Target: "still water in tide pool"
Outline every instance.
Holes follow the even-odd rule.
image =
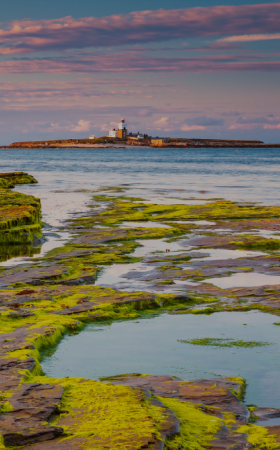
[[[177,315],[163,314],[156,317],[118,322],[109,325],[103,324],[90,324],[79,334],[72,336],[67,334],[54,351],[45,353],[42,363],[42,367],[47,376],[58,377],[71,376],[97,379],[101,377],[134,372],[145,374],[172,375],[186,380],[220,376],[241,376],[248,382],[245,403],[269,407],[280,407],[280,392],[279,388],[280,368],[280,326],[274,325],[278,317],[258,312],[224,312],[211,315]],[[225,348],[187,344],[178,342],[179,339],[187,340],[196,338],[211,338],[266,342],[272,345],[251,348],[237,347]]]

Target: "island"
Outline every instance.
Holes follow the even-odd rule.
[[[166,148],[280,148],[280,143],[264,143],[263,141],[255,140],[240,140],[218,139],[163,138],[139,137],[136,137],[128,135],[124,137],[110,137],[106,136],[94,138],[80,139],[68,139],[52,140],[15,142],[7,146],[3,146],[0,148],[126,148],[143,147]]]

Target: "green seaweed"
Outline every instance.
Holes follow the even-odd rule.
[[[268,429],[264,427],[251,424],[246,424],[248,425],[243,425],[236,430],[236,433],[246,433],[248,436],[247,441],[252,444],[254,449],[259,450],[265,449],[268,450],[275,450],[280,448],[280,444],[278,440],[276,435],[270,435]]]
[[[18,244],[28,244],[34,241],[34,239],[42,236],[41,231],[41,211],[40,200],[32,196],[12,191],[8,188],[12,187],[16,184],[30,183],[34,183],[38,182],[32,177],[24,173],[12,173],[10,174],[0,174],[0,187],[0,244],[5,245]],[[0,253],[3,259],[4,252]]]
[[[190,344],[194,345],[198,345],[218,347],[228,347],[226,348],[237,347],[249,348],[258,347],[266,347],[270,345],[272,345],[272,343],[265,342],[261,341],[249,341],[229,339],[215,338],[200,338],[202,339],[197,339],[183,340],[181,339],[177,342]]]
[[[176,413],[181,422],[180,428],[180,432],[178,435],[167,438],[165,442],[165,449],[168,450],[180,449],[185,450],[203,450],[208,447],[210,442],[214,439],[216,433],[217,433],[224,423],[222,420],[211,415],[204,414],[197,406],[185,401],[182,401],[177,399],[157,397],[162,403]]]
[[[164,419],[162,408],[152,404],[151,399],[145,398],[140,390],[122,385],[114,385],[107,383],[79,378],[71,378],[55,379],[37,376],[31,378],[32,382],[58,384],[64,387],[64,391],[60,407],[61,415],[52,423],[63,428],[65,437],[61,441],[74,440],[79,437],[83,439],[81,448],[87,449],[94,445],[103,448],[108,448],[121,450],[127,448],[139,448],[154,437],[160,438],[159,428]],[[93,421],[93,417],[99,418]]]

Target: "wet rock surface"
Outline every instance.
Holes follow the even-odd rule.
[[[141,377],[129,376],[109,378],[111,382],[117,384],[125,384],[129,386],[135,386],[142,387],[149,390],[154,395],[162,397],[177,398],[181,400],[200,404],[202,411],[204,406],[211,410],[211,407],[218,408],[210,412],[221,417],[224,412],[230,412],[234,414],[236,422],[244,422],[249,419],[249,414],[248,410],[236,396],[231,391],[240,391],[240,384],[226,379],[217,378],[197,380],[185,381],[168,376],[147,376]]]
[[[24,383],[18,390],[9,400],[9,402],[13,410],[0,416],[0,432],[3,437],[6,446],[21,446],[43,441],[51,440],[59,436],[63,433],[63,428],[51,426],[45,423],[55,411],[60,403],[63,391],[63,387],[50,385],[44,385],[37,383]]]
[[[235,423],[234,427],[229,428],[223,425],[210,443],[212,449],[226,448],[245,449],[254,447],[247,442],[245,433],[235,433],[239,425],[245,423],[249,418],[249,414],[248,410],[236,396],[231,391],[238,392],[241,385],[228,379],[205,379],[189,381],[185,381],[167,376],[150,376],[138,377],[134,374],[130,375],[109,378],[111,382],[125,384],[129,386],[136,386],[144,388],[150,391],[154,395],[164,398],[175,398],[181,401],[190,402],[206,414],[217,416],[223,418],[224,413],[231,413],[234,417]]]

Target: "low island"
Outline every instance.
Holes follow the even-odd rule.
[[[168,138],[150,138],[152,137],[139,138],[128,135],[122,138],[105,136],[92,139],[93,138],[83,139],[67,139],[40,141],[35,141],[15,142],[7,146],[3,146],[0,148],[128,148],[139,147],[172,148],[280,148],[280,144],[272,144],[257,140],[246,140],[200,139]]]

